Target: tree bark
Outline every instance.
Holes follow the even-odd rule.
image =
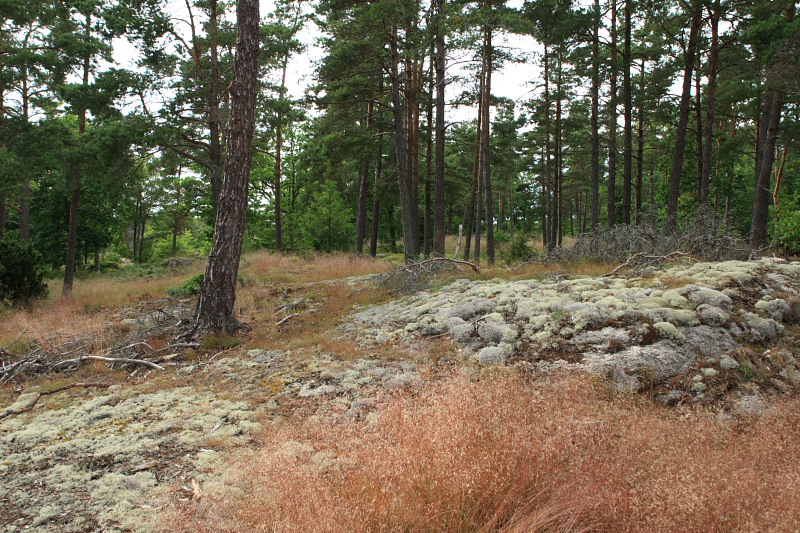
[[[259,0],[237,0],[237,34],[234,79],[231,85],[231,113],[228,126],[230,134],[227,155],[225,161],[225,178],[221,189],[215,223],[215,233],[195,317],[194,334],[209,331],[220,333],[233,333],[241,326],[235,315],[236,285],[244,233],[250,172],[252,163],[252,145],[258,71],[259,42]]]
[[[20,209],[20,232],[21,240],[27,244],[30,240],[30,208],[31,186],[31,178],[27,173],[23,179],[23,185]],[[23,65],[22,70],[22,87],[21,91],[22,107],[22,116],[23,122],[26,126],[29,121],[29,105],[30,97],[28,85],[28,69],[27,65]]]
[[[75,272],[78,221],[82,186],[82,165],[78,165],[75,170],[75,174],[72,178],[72,186],[69,209],[67,244],[64,281],[62,288],[62,296],[71,299]],[[88,51],[83,60],[82,87],[88,87],[91,68],[91,55]],[[84,107],[78,110],[78,131],[80,137],[86,133],[87,119],[87,111]],[[87,43],[91,36],[91,16],[87,13],[84,30],[84,37]]]
[[[551,138],[550,99],[549,76],[549,51],[548,46],[545,42],[543,59],[544,65],[544,76],[545,88],[544,93],[545,115],[545,156],[544,165],[545,169],[544,176],[544,198],[543,205],[545,213],[543,232],[543,244],[547,250],[551,250],[554,244],[552,236],[553,230],[554,218],[553,214],[554,208],[554,204],[552,196],[552,170],[551,159],[552,153]]]
[[[465,212],[465,228],[464,261],[470,261],[471,240],[475,223],[476,198],[477,194],[480,170],[480,161],[481,155],[480,142],[481,136],[483,115],[482,111],[483,101],[482,96],[484,79],[481,74],[479,85],[479,91],[478,112],[473,164],[473,171],[471,189],[469,198]]]
[[[563,241],[563,197],[562,193],[563,183],[563,149],[562,126],[562,76],[563,72],[562,67],[562,48],[560,45],[557,50],[556,95],[555,136],[554,140],[555,158],[555,169],[553,185],[553,217],[551,223],[552,230],[551,243],[555,246],[561,246]]]
[[[633,152],[632,143],[633,133],[631,69],[632,65],[631,48],[632,19],[631,15],[632,7],[632,0],[625,0],[624,15],[625,26],[623,56],[623,70],[624,146],[623,194],[622,205],[622,222],[629,225],[631,221],[631,206],[633,170],[632,166]]]
[[[608,188],[608,226],[610,230],[616,223],[616,178],[617,156],[617,59],[618,52],[617,17],[617,0],[611,0],[611,53],[609,107],[609,123]]]
[[[685,62],[682,92],[679,109],[679,122],[675,134],[675,145],[667,201],[667,229],[672,232],[676,231],[677,227],[678,201],[679,201],[686,144],[686,138],[689,118],[693,76],[693,70],[701,20],[701,2],[695,0],[693,7],[689,39],[685,55]]]
[[[600,199],[599,194],[600,172],[599,156],[600,152],[599,133],[599,89],[600,83],[599,60],[599,36],[600,14],[600,0],[594,0],[594,22],[592,42],[592,72],[591,95],[591,163],[592,167],[591,186],[591,228],[593,232],[597,231],[599,226],[599,205]]]
[[[751,246],[755,249],[762,247],[767,242],[768,215],[771,194],[770,183],[783,103],[785,96],[783,90],[768,90],[765,94],[761,113],[759,137],[760,140],[756,163],[756,182],[751,225]]]
[[[695,70],[695,150],[695,157],[697,164],[696,178],[697,192],[697,197],[699,201],[701,193],[703,170],[703,149],[704,123],[702,111],[702,99],[700,63],[700,54],[698,54]]]
[[[409,171],[409,151],[403,104],[401,96],[401,83],[399,71],[398,30],[396,21],[392,21],[391,29],[390,50],[391,56],[390,69],[392,108],[395,146],[403,228],[405,262],[409,263],[415,261],[419,255],[418,198],[415,194],[413,179]]]
[[[381,135],[378,141],[377,155],[375,165],[373,193],[372,226],[370,245],[370,256],[375,257],[377,253],[377,248],[380,212],[380,204],[379,187],[382,171],[383,147],[383,139]]]
[[[219,202],[219,197],[223,179],[223,166],[222,129],[220,83],[221,77],[219,65],[218,34],[218,21],[219,17],[217,0],[209,0],[210,24],[210,88],[207,103],[209,110],[209,152],[210,162],[213,216],[215,220]]]
[[[702,206],[707,205],[712,169],[714,123],[714,117],[716,101],[719,45],[719,34],[720,4],[719,0],[715,0],[710,10],[711,38],[709,56],[709,67],[706,102],[706,112],[703,151],[703,160],[699,199],[699,204]]]
[[[367,221],[367,194],[370,163],[368,155],[365,152],[359,179],[359,183],[356,214],[356,239],[355,250],[357,254],[363,254],[364,241],[366,237]],[[369,102],[368,109],[367,134],[371,134],[373,123],[373,103]]]
[[[483,100],[484,98],[482,129],[482,163],[484,183],[486,230],[486,244],[487,262],[490,266],[495,264],[494,222],[493,205],[493,198],[491,176],[490,144],[491,136],[490,110],[491,82],[493,66],[492,33],[491,26],[487,24],[484,30],[484,73],[485,79]]]
[[[636,194],[635,207],[636,211],[635,218],[635,222],[638,226],[643,220],[642,214],[643,180],[644,156],[644,104],[643,99],[645,72],[645,61],[643,58],[641,62],[640,85],[640,98],[638,103],[637,136],[637,161]]]
[[[435,53],[434,62],[436,93],[436,107],[435,128],[436,132],[435,147],[435,155],[436,161],[434,179],[434,231],[433,254],[438,257],[443,257],[445,253],[445,236],[446,232],[445,221],[445,103],[445,55],[444,12],[445,0],[437,0],[435,39]]]
[[[431,253],[433,232],[432,223],[432,211],[431,192],[433,175],[433,92],[434,88],[433,76],[429,76],[430,82],[429,90],[427,96],[427,106],[426,113],[427,117],[426,160],[426,165],[424,191],[424,223],[423,246],[423,254],[425,258],[429,258]]]

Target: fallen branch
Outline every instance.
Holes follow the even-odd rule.
[[[0,352],[5,352],[18,343],[29,329],[26,328],[22,330],[22,331],[14,341],[0,349]]]
[[[645,264],[650,264],[662,261],[670,260],[679,257],[684,257],[692,255],[689,252],[675,251],[662,256],[654,255],[645,255],[641,252],[635,254],[630,257],[623,263],[618,266],[610,272],[603,275],[600,277],[607,277],[613,275],[624,268],[631,266],[635,263],[637,259],[641,259],[645,260]]]
[[[0,420],[7,417],[32,411],[40,399],[45,396],[54,394],[74,388],[87,388],[91,387],[106,388],[110,387],[111,383],[74,383],[72,384],[41,392],[39,392],[32,402],[26,407],[14,410],[10,409],[0,413]]]
[[[410,272],[415,268],[424,269],[425,265],[427,265],[441,262],[450,264],[470,266],[476,273],[480,273],[479,267],[473,263],[466,261],[441,257],[434,257],[418,262],[409,264],[401,269]]]
[[[83,360],[96,360],[113,363],[136,364],[147,366],[159,370],[165,370],[165,368],[155,363],[146,360],[127,358],[115,358],[90,355],[86,355],[81,357],[62,361],[54,364],[52,368],[73,363],[79,363]]]
[[[278,322],[277,321],[276,326],[280,326],[287,322],[289,320],[294,317],[300,316],[300,313],[295,313],[285,317]]]

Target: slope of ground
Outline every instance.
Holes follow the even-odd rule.
[[[574,500],[553,488],[582,478],[581,488],[601,482],[594,465],[647,449],[640,462],[657,452],[666,454],[661,466],[640,477],[641,493],[623,489],[639,463],[622,462],[606,488],[627,513],[625,520],[644,520],[631,496],[654,506],[663,477],[688,475],[677,464],[680,449],[705,445],[706,466],[722,477],[698,477],[692,491],[734,476],[765,486],[798,487],[791,448],[757,452],[757,440],[786,443],[797,383],[795,332],[800,265],[763,262],[678,266],[643,277],[455,281],[436,291],[397,299],[373,284],[369,275],[389,268],[382,263],[343,257],[311,261],[263,254],[247,257],[239,303],[251,329],[240,338],[211,337],[194,347],[172,348],[177,323],[191,314],[191,300],[161,299],[168,285],[162,280],[149,296],[159,304],[84,306],[62,322],[72,336],[81,335],[81,321],[96,340],[146,339],[150,348],[141,354],[167,370],[96,363],[67,375],[49,374],[3,386],[0,417],[0,435],[0,531],[175,531],[179,523],[194,531],[363,531],[378,530],[470,531],[522,527],[536,518],[576,532],[594,520],[611,523],[609,506],[573,486]],[[739,514],[726,519],[731,531],[767,530],[793,516],[783,488],[755,501],[752,512],[776,511],[779,517],[749,527]],[[605,386],[568,375],[573,370],[607,377],[617,390],[641,390],[677,408],[667,409],[605,392]],[[696,505],[677,493],[675,519],[712,513],[716,495]],[[11,315],[5,321],[37,326],[40,337],[24,342],[42,342],[58,328],[43,326],[50,308],[42,308],[39,317]],[[37,393],[78,381],[102,382],[108,389],[75,389],[45,397],[28,412]],[[740,448],[769,469],[748,471],[745,462],[724,460]],[[599,530],[669,531],[669,520],[649,528]],[[734,508],[742,496],[738,488],[722,495]],[[650,433],[653,442],[636,444],[636,431]],[[544,410],[534,418],[521,413],[533,406]],[[742,423],[753,414],[771,422]],[[675,433],[705,436],[698,439],[669,437]],[[539,404],[545,396],[557,403]]]

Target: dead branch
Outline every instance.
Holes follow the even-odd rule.
[[[679,257],[685,257],[691,255],[686,252],[677,251],[664,255],[644,255],[642,252],[634,254],[623,263],[619,265],[610,272],[609,272],[599,277],[608,277],[613,275],[625,268],[630,267],[633,265],[642,266],[642,263],[651,264],[663,261],[667,261],[675,259]]]
[[[454,259],[444,258],[446,257],[434,257],[418,262],[409,264],[401,268],[409,272],[416,268],[423,269],[428,265],[439,263],[446,263],[456,265],[463,265],[468,266],[473,269],[476,273],[480,273],[480,270],[478,266],[471,262]]]
[[[274,315],[278,315],[279,313],[284,312],[305,308],[305,298],[301,297],[285,305],[279,307],[274,313]]]
[[[137,364],[146,366],[160,370],[165,370],[165,368],[155,363],[141,359],[125,358],[117,358],[89,355],[85,355],[80,357],[61,361],[52,365],[52,369],[56,367],[75,363],[79,363],[84,360],[95,360],[113,363],[132,364]]]
[[[28,330],[25,327],[15,340],[11,343],[0,349],[0,352],[5,352],[18,343]]]
[[[277,321],[276,326],[280,326],[289,321],[291,318],[295,317],[300,316],[300,313],[295,313],[285,317],[278,322]]]
[[[111,383],[87,383],[75,383],[46,391],[39,392],[32,402],[27,406],[19,409],[13,410],[10,409],[0,413],[0,420],[9,416],[12,416],[32,411],[40,399],[45,396],[54,394],[74,388],[88,388],[92,387],[105,388],[111,387]]]
[[[422,290],[427,287],[432,279],[436,278],[440,272],[448,270],[462,270],[461,266],[467,266],[479,273],[479,267],[473,263],[456,259],[451,259],[443,257],[433,257],[428,259],[398,267],[391,271],[376,276],[376,284],[389,287],[391,292],[395,293],[404,292],[412,292]]]

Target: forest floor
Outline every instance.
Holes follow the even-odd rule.
[[[637,274],[605,276],[614,266],[587,264],[569,269],[542,265],[442,273],[427,287],[410,294],[393,293],[389,262],[341,255],[307,259],[256,252],[244,258],[237,306],[247,330],[237,337],[211,336],[190,347],[175,340],[193,309],[193,297],[169,297],[168,292],[203,270],[199,262],[155,269],[148,278],[101,275],[79,280],[71,303],[54,297],[30,310],[8,311],[0,320],[3,364],[15,362],[24,352],[66,346],[104,355],[125,344],[126,353],[164,368],[93,361],[69,365],[70,371],[25,376],[0,386],[0,528],[1,532],[183,531],[793,531],[800,518],[796,495],[800,487],[800,373],[800,264],[772,262],[701,264],[685,263]],[[73,384],[88,385],[42,395]]]

